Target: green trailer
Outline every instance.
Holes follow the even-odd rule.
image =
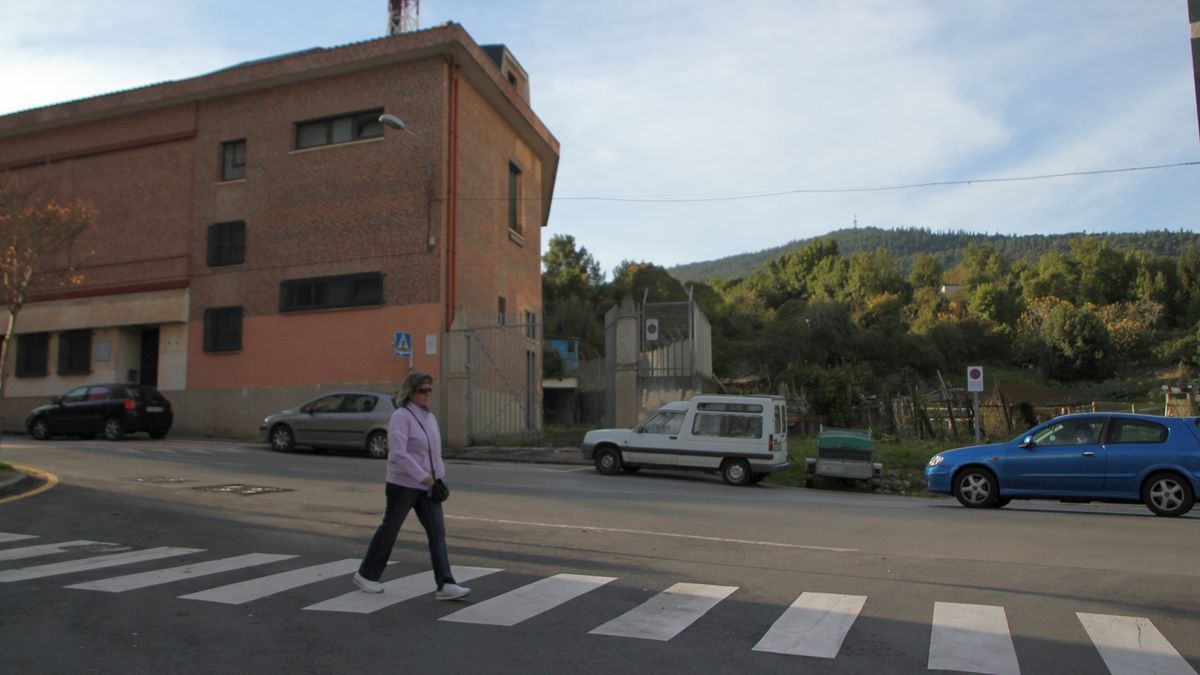
[[[834,478],[844,482],[857,481],[869,482],[873,489],[878,489],[881,483],[882,473],[882,464],[874,462],[874,448],[870,430],[844,429],[821,426],[818,437],[817,458],[806,458],[806,469],[805,486],[810,488],[814,486],[817,477]]]

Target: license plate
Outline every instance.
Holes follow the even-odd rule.
[[[147,412],[162,412],[164,407],[160,406],[147,406],[146,409]]]
[[[845,469],[842,465],[836,464],[827,464],[823,466],[823,471],[833,474],[841,474],[845,473]]]

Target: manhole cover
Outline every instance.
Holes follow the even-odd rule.
[[[136,482],[161,483],[179,483],[186,482],[186,479],[166,476],[153,476],[149,477],[138,477]]]
[[[255,486],[240,484],[203,486],[191,488],[195,490],[205,491],[219,493],[238,494],[244,496],[248,496],[269,493],[292,491],[291,489],[262,486]]]

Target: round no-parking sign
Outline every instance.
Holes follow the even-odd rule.
[[[984,390],[983,369],[981,366],[970,366],[967,370],[967,392],[981,392]]]

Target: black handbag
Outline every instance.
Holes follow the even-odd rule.
[[[450,494],[449,488],[444,481],[436,476],[432,455],[432,443],[427,431],[414,413],[405,406],[405,408],[422,429],[427,438],[427,449],[429,452],[431,473],[434,478],[434,482],[430,494],[432,500],[439,503],[447,501]]]
[[[436,502],[445,502],[449,497],[449,488],[442,479],[435,479],[432,488],[431,495],[431,499]]]

